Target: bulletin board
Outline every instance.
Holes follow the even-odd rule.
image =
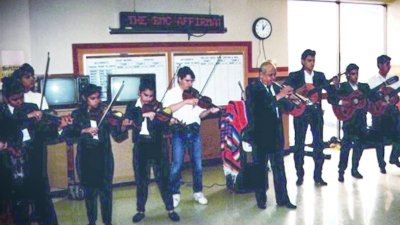
[[[129,74],[136,73],[152,73],[156,74],[157,96],[158,100],[165,91],[178,66],[190,66],[193,70],[197,77],[194,87],[201,90],[215,63],[219,56],[220,60],[205,90],[204,95],[208,94],[217,104],[224,105],[227,103],[226,99],[233,100],[240,100],[240,90],[237,84],[239,81],[247,87],[247,77],[258,77],[258,68],[252,68],[252,46],[251,42],[161,42],[159,43],[120,43],[72,44],[73,55],[74,73],[77,74],[89,75],[94,82],[99,85],[104,87],[108,74],[121,74],[125,73]],[[287,76],[287,67],[278,67],[278,77],[283,77]],[[229,94],[222,97],[215,93],[212,93],[216,86],[218,90]]]

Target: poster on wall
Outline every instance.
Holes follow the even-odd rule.
[[[5,51],[1,51],[1,57],[0,66],[1,64],[0,73],[0,79],[4,77],[9,76],[21,65],[24,63],[24,55],[23,51],[19,51],[3,50]]]
[[[84,75],[88,75],[90,79],[90,83],[92,83],[102,87],[101,101],[106,101],[108,97],[107,92],[108,86],[107,81],[108,75],[137,74],[155,74],[156,84],[156,88],[160,90],[156,92],[157,96],[157,99],[160,99],[168,84],[167,67],[167,59],[166,54],[163,53],[159,54],[133,54],[129,55],[125,54],[124,55],[116,54],[103,54],[99,55],[91,54],[84,55]]]

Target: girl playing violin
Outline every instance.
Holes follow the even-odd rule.
[[[84,190],[85,202],[89,224],[94,225],[97,219],[97,199],[100,197],[102,220],[105,225],[111,225],[112,217],[112,186],[114,167],[113,153],[111,148],[110,133],[116,141],[121,141],[127,137],[126,127],[120,126],[113,126],[110,121],[110,114],[107,114],[100,126],[99,123],[104,111],[100,100],[101,88],[90,83],[83,91],[82,95],[83,101],[81,105],[75,110],[72,113],[73,122],[71,126],[65,128],[64,133],[65,137],[76,139],[78,143],[77,156],[77,165],[78,175]]]
[[[153,165],[155,177],[157,183],[169,217],[173,221],[180,221],[179,215],[174,210],[173,202],[171,193],[169,189],[169,161],[167,155],[167,150],[163,138],[163,134],[168,125],[168,121],[163,122],[157,118],[156,112],[145,110],[147,108],[156,108],[148,105],[157,102],[154,100],[155,92],[155,86],[153,81],[145,79],[141,81],[139,88],[139,99],[129,104],[128,104],[123,125],[127,126],[132,125],[133,129],[132,140],[134,143],[133,153],[134,157],[133,162],[134,171],[137,187],[137,213],[133,216],[132,221],[136,223],[142,220],[145,216],[145,206],[148,195],[149,173],[150,166]],[[158,107],[162,107],[160,102]]]

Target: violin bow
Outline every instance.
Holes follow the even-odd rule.
[[[101,118],[99,122],[98,126],[99,128],[104,119],[106,115],[110,109],[113,103],[117,98],[120,94],[125,84],[123,83],[126,81],[123,81],[117,93],[113,98],[109,105],[107,107]]]
[[[39,110],[42,110],[43,102],[44,97],[46,92],[46,85],[48,77],[48,73],[50,60],[50,54],[48,51],[47,57],[47,61],[45,73],[44,77],[43,88],[40,104]]]
[[[172,87],[171,86],[175,79],[177,74],[177,72],[180,68],[182,63],[179,63],[172,78],[169,83],[160,101],[162,103],[168,90]]]
[[[244,92],[245,94],[245,92],[243,87],[240,81],[238,81],[238,84],[240,88],[241,92],[241,98],[244,102],[245,98]]]
[[[215,70],[221,59],[221,56],[223,55],[219,55],[216,62],[213,67],[213,68],[208,77],[202,89],[199,93],[201,96],[203,92],[209,81]]]

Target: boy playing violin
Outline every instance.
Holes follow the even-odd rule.
[[[163,122],[157,119],[155,111],[144,111],[145,108],[155,108],[153,107],[146,107],[152,104],[157,103],[155,99],[155,86],[154,82],[150,80],[142,79],[139,88],[139,99],[129,104],[128,104],[123,125],[128,126],[132,125],[133,130],[132,135],[132,140],[134,144],[133,153],[133,163],[135,178],[137,186],[136,194],[137,198],[137,213],[133,216],[132,220],[135,224],[145,218],[145,207],[148,195],[149,173],[151,165],[153,165],[154,175],[167,211],[168,211],[168,217],[173,221],[179,221],[180,217],[174,210],[173,202],[171,193],[169,189],[169,162],[163,138],[163,134],[168,125],[168,121]]]
[[[339,182],[344,182],[344,173],[347,167],[350,149],[353,147],[351,175],[356,178],[360,179],[364,177],[358,171],[359,162],[363,152],[363,139],[367,133],[367,121],[366,117],[367,113],[367,106],[363,108],[355,110],[350,119],[343,122],[343,127],[342,127],[344,135],[341,141],[339,168],[339,176],[338,178]],[[341,83],[339,89],[335,90],[334,94],[329,96],[328,101],[332,104],[338,104],[341,98],[349,95],[355,91],[361,92],[363,96],[362,98],[366,99],[370,92],[369,84],[358,82],[358,75],[359,67],[355,64],[351,63],[346,68],[346,76],[348,81]],[[346,103],[351,107],[355,107],[353,103]]]
[[[186,66],[179,69],[177,73],[178,79],[178,84],[166,93],[164,104],[171,108],[175,118],[188,125],[183,129],[176,129],[172,128],[172,152],[173,158],[170,181],[171,189],[173,195],[174,207],[178,207],[180,200],[181,170],[183,165],[185,149],[188,148],[190,153],[193,167],[193,193],[194,200],[203,205],[209,202],[202,192],[203,187],[202,182],[202,151],[200,131],[200,127],[201,119],[212,113],[217,113],[220,109],[216,107],[212,107],[208,109],[203,109],[198,106],[199,100],[198,98],[193,98],[183,99],[183,92],[192,88],[195,77],[194,72],[188,67]]]
[[[0,113],[8,120],[17,125],[18,132],[15,134],[14,141],[9,143],[14,145],[9,155],[11,164],[13,197],[13,206],[14,222],[17,224],[29,224],[28,202],[33,200],[37,211],[39,224],[49,224],[53,225],[58,224],[55,210],[50,195],[49,181],[47,175],[47,155],[45,149],[47,141],[58,137],[58,130],[62,129],[71,122],[66,118],[62,118],[58,123],[50,123],[42,124],[42,118],[43,114],[34,103],[24,103],[24,87],[15,79],[6,77],[2,79],[3,87],[2,91],[5,103],[0,105]]]

